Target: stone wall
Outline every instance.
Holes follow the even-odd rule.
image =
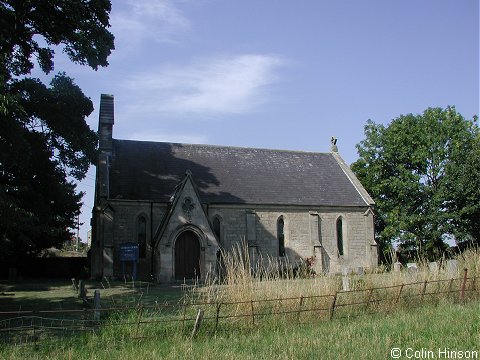
[[[291,263],[292,262],[314,256],[324,265],[315,268],[324,272],[340,272],[343,267],[348,267],[352,269],[359,267],[371,267],[376,265],[376,253],[372,254],[370,247],[374,244],[373,223],[373,217],[368,208],[320,208],[316,209],[295,207],[261,206],[209,206],[208,215],[211,222],[216,215],[221,219],[223,236],[220,242],[226,250],[231,249],[234,244],[247,239],[246,212],[254,212],[256,221],[256,239],[247,243],[255,246],[263,257],[277,258],[279,253],[279,247],[277,235],[277,221],[282,216],[285,224],[285,241],[286,255]],[[339,217],[343,218],[344,256],[339,256],[337,251],[336,222]]]
[[[118,278],[122,278],[122,265],[119,259],[119,254],[120,244],[128,242],[137,242],[137,222],[140,215],[146,217],[146,253],[144,258],[140,258],[137,267],[137,273],[140,278],[145,279],[149,279],[151,272],[151,241],[153,236],[164,216],[167,209],[166,204],[162,204],[140,201],[111,200],[109,203],[113,210],[114,214],[113,243],[113,256],[114,260],[113,269],[113,275]],[[130,269],[127,265],[127,272],[130,273]]]
[[[368,208],[323,208],[229,205],[211,205],[204,208],[211,225],[215,217],[219,217],[221,225],[221,235],[220,244],[224,249],[228,250],[241,241],[248,241],[249,245],[254,246],[263,258],[278,258],[279,247],[277,235],[277,221],[281,215],[284,220],[285,246],[286,256],[291,263],[301,258],[316,257],[315,271],[320,272],[341,272],[342,268],[347,267],[353,270],[359,267],[371,267],[376,265],[376,248],[372,247],[375,243],[373,237],[373,217]],[[110,200],[109,204],[113,210],[113,265],[112,272],[115,277],[121,277],[122,269],[119,259],[119,245],[126,242],[136,242],[137,220],[141,214],[147,218],[147,256],[139,261],[137,274],[142,278],[148,278],[152,270],[150,240],[162,221],[167,210],[167,205],[140,201]],[[344,256],[338,256],[336,232],[336,221],[340,216],[343,220]],[[254,214],[255,232],[254,239],[247,239],[247,213]],[[172,274],[163,274],[160,278],[164,281],[168,281]],[[158,276],[160,269],[153,269],[153,273]],[[161,244],[166,239],[160,239]]]

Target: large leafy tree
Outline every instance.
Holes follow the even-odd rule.
[[[479,192],[478,188],[480,175],[477,119],[465,120],[453,107],[443,108],[429,108],[422,114],[401,115],[386,126],[369,121],[365,127],[365,139],[356,146],[360,157],[351,167],[376,202],[376,239],[384,251],[390,251],[392,242],[399,242],[402,250],[412,251],[431,258],[439,256],[446,248],[445,241],[447,237],[452,237],[459,242],[480,242],[479,233]]]
[[[95,68],[108,65],[107,58],[113,49],[113,36],[108,30],[111,5],[109,0],[0,0],[0,239],[0,260],[14,262],[22,255],[34,255],[44,248],[59,244],[70,237],[69,228],[73,227],[80,208],[82,194],[78,192],[72,179],[81,180],[96,156],[96,135],[87,125],[85,119],[93,110],[93,105],[71,78],[62,73],[55,76],[48,86],[39,80],[28,77],[36,62],[46,75],[53,70],[55,51],[64,51],[73,62]]]

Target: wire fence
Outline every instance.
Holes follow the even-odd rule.
[[[364,314],[385,313],[404,308],[414,307],[427,302],[431,304],[473,301],[480,299],[480,285],[477,277],[468,277],[465,269],[463,277],[446,280],[430,280],[361,290],[337,291],[333,294],[269,299],[256,299],[241,301],[225,301],[167,304],[156,304],[152,305],[139,302],[134,306],[122,306],[76,310],[57,310],[0,312],[0,341],[16,345],[55,345],[58,338],[72,337],[76,338],[83,333],[91,333],[97,336],[114,336],[122,340],[139,339],[175,333],[188,334],[192,333],[192,328],[205,333],[215,333],[219,331],[247,330],[284,321],[290,323],[303,323],[353,317]]]

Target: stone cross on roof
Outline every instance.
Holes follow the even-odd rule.
[[[338,152],[338,148],[336,144],[337,144],[337,138],[332,136],[331,141],[331,152]]]

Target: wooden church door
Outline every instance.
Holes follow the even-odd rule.
[[[177,239],[175,245],[175,278],[179,280],[188,279],[200,278],[200,245],[197,237],[192,231],[184,231]]]

